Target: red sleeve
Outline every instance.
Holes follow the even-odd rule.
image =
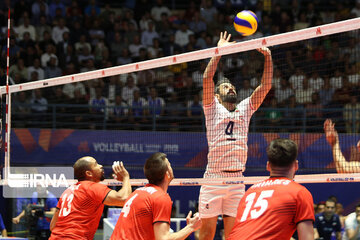
[[[298,192],[297,199],[297,209],[295,219],[295,223],[297,224],[300,222],[310,220],[314,222],[315,221],[314,212],[313,199],[311,194],[305,187],[301,187],[303,188]]]
[[[168,222],[170,225],[170,221],[172,206],[172,202],[169,196],[164,194],[159,197],[154,199],[153,206],[153,223],[158,222]]]
[[[108,193],[112,190],[105,185],[100,183],[93,183],[92,186],[91,184],[87,190],[88,191],[89,191],[90,196],[92,196],[94,200],[100,203],[102,203],[105,199],[108,194]]]
[[[62,197],[64,193],[63,193],[59,199],[59,200],[56,207],[57,209],[61,209],[62,199]]]

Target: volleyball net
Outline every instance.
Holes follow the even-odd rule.
[[[102,165],[111,166],[113,161],[122,160],[133,178],[132,185],[144,185],[147,181],[143,179],[142,168],[145,161],[153,152],[166,152],[174,170],[178,169],[187,173],[184,178],[175,179],[170,185],[201,185],[206,184],[219,185],[245,183],[252,184],[263,179],[266,174],[266,147],[274,138],[285,137],[294,140],[299,146],[299,169],[296,182],[359,182],[360,176],[357,165],[351,165],[346,174],[337,174],[331,148],[324,134],[323,126],[325,119],[332,119],[338,132],[343,156],[347,161],[360,162],[360,154],[356,147],[360,125],[360,107],[358,89],[360,82],[360,18],[348,20],[287,33],[239,42],[228,46],[211,48],[158,58],[96,70],[96,61],[90,56],[80,63],[80,73],[75,73],[70,63],[66,72],[71,74],[60,77],[1,87],[0,92],[8,101],[3,109],[4,134],[5,150],[4,168],[10,171],[12,166],[48,166],[71,165],[79,158],[85,155],[94,156]],[[248,159],[246,165],[245,177],[230,179],[204,179],[191,177],[192,171],[206,168],[208,148],[202,102],[203,91],[202,86],[204,71],[211,57],[221,56],[214,78],[214,83],[226,77],[236,86],[238,103],[249,96],[260,83],[263,74],[264,56],[255,50],[266,46],[271,50],[274,68],[272,88],[260,107],[251,118],[248,137]],[[145,49],[140,49],[136,59],[147,59]],[[104,182],[110,185],[119,185],[116,181],[108,179]]]

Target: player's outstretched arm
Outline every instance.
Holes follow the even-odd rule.
[[[200,218],[199,217],[198,213],[195,213],[193,218],[191,218],[192,212],[193,211],[190,211],[187,216],[187,226],[175,233],[170,233],[169,231],[170,227],[168,223],[162,222],[158,222],[153,225],[154,232],[156,240],[181,240],[186,239],[188,235],[197,230],[200,228],[202,223]]]
[[[272,85],[273,71],[273,66],[271,52],[268,48],[264,47],[262,48],[257,50],[264,55],[265,58],[264,63],[264,67],[263,74],[260,85],[255,89],[251,96],[251,102],[254,109],[258,109],[264,100],[266,96],[270,90]]]
[[[311,221],[304,221],[297,224],[298,239],[301,240],[314,240],[314,233],[313,222]]]
[[[212,57],[205,70],[203,76],[203,105],[207,105],[211,104],[214,98],[214,85],[213,78],[217,68],[218,63],[221,57],[222,56],[216,56]],[[220,38],[217,44],[218,47],[224,46],[235,43],[236,42],[230,42],[231,34],[228,34],[225,30],[224,34],[222,31],[220,34]]]
[[[327,142],[328,142],[332,149],[333,157],[336,167],[337,172],[340,173],[349,173],[360,172],[360,162],[353,162],[355,161],[349,162],[347,161],[342,153],[339,142],[339,139],[337,131],[335,129],[335,124],[329,119],[327,119],[324,123],[324,130],[326,137]],[[358,145],[359,147],[359,142]]]
[[[123,205],[125,201],[131,193],[132,192],[131,188],[130,179],[128,171],[124,168],[123,162],[115,162],[113,166],[113,170],[115,175],[116,175],[117,180],[122,181],[122,188],[118,191],[113,191],[115,190],[110,191],[106,198],[105,197],[104,203],[105,205],[116,206],[123,206]]]

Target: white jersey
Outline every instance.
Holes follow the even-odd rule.
[[[230,177],[241,176],[241,172],[245,171],[245,166],[247,159],[247,144],[249,123],[252,115],[255,111],[251,103],[251,98],[249,97],[240,102],[232,112],[228,111],[223,105],[219,103],[218,99],[214,96],[214,101],[209,105],[204,106],[204,111],[206,122],[208,146],[209,148],[207,169],[204,175],[205,178],[218,177]],[[223,171],[239,171],[240,174],[228,173]]]

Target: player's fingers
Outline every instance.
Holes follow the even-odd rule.
[[[123,171],[124,167],[122,162],[119,162],[116,167],[118,168],[116,169],[120,172]]]
[[[229,33],[226,40],[229,42],[231,37],[231,33],[230,35]]]
[[[186,220],[187,224],[189,224],[191,219],[192,213],[192,211],[189,211],[188,216],[187,214]]]
[[[224,38],[223,37],[223,32],[220,32],[220,39]]]
[[[112,167],[114,169],[119,165],[119,161],[114,161]]]
[[[122,170],[124,173],[128,173],[128,172],[122,162]]]

